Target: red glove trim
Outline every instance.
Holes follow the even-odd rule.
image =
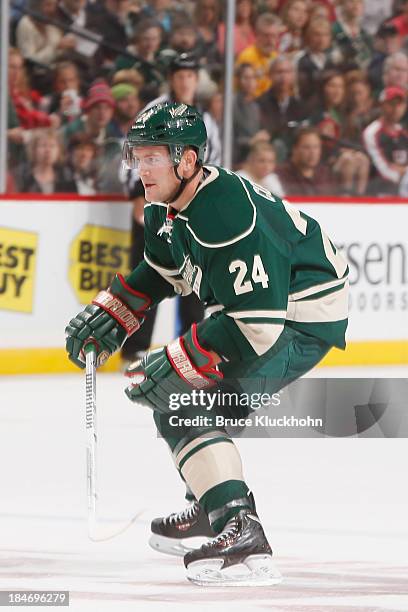
[[[214,363],[213,362],[213,355],[208,351],[201,346],[198,339],[197,332],[197,324],[193,323],[191,327],[192,341],[196,350],[208,359],[208,363],[200,367],[200,371],[209,371],[215,374],[221,374],[216,372],[213,368]]]
[[[136,332],[140,327],[144,317],[143,316],[137,317],[135,313],[116,295],[107,290],[102,290],[92,301],[92,303],[99,306],[115,319],[125,330],[129,336]]]
[[[194,365],[185,349],[182,336],[169,344],[166,349],[167,355],[174,369],[178,375],[193,387],[200,389],[213,386],[216,382],[206,376]]]
[[[138,310],[142,311],[148,309],[150,306],[152,301],[151,298],[147,295],[136,290],[126,283],[126,282],[122,274],[117,274],[117,277],[120,282],[126,291],[136,296],[145,300],[145,305],[144,305]]]

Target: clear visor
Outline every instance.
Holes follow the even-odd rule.
[[[169,153],[162,150],[152,151],[148,153],[143,152],[143,145],[136,146],[125,142],[123,149],[122,160],[125,167],[129,169],[134,170],[162,168],[167,168],[174,165]]]

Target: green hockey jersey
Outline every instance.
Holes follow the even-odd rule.
[[[274,345],[286,325],[333,346],[344,348],[348,308],[348,266],[316,220],[298,210],[261,187],[227,170],[216,167],[206,167],[204,179],[190,202],[179,212],[162,203],[148,203],[145,207],[145,259],[126,279],[130,285],[149,294],[156,303],[174,292],[183,295],[194,291],[211,313],[198,328],[199,341],[230,360],[243,360],[263,355]]]

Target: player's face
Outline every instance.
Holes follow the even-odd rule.
[[[167,201],[179,186],[179,182],[176,177],[174,172],[173,165],[167,146],[147,146],[145,147],[135,147],[132,152],[139,174],[145,190],[145,197],[148,202],[163,202]]]

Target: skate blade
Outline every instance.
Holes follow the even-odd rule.
[[[180,557],[184,557],[186,553],[199,548],[202,544],[210,539],[205,537],[196,537],[188,538],[188,545],[184,544],[185,540],[167,537],[156,534],[152,534],[149,540],[149,545],[155,550],[162,553]]]
[[[187,577],[189,581],[201,586],[269,586],[279,584],[284,579],[274,564],[270,555],[250,555],[243,563],[234,565],[222,570],[221,569],[223,563],[222,559],[214,559],[198,561],[191,563],[187,569]]]

